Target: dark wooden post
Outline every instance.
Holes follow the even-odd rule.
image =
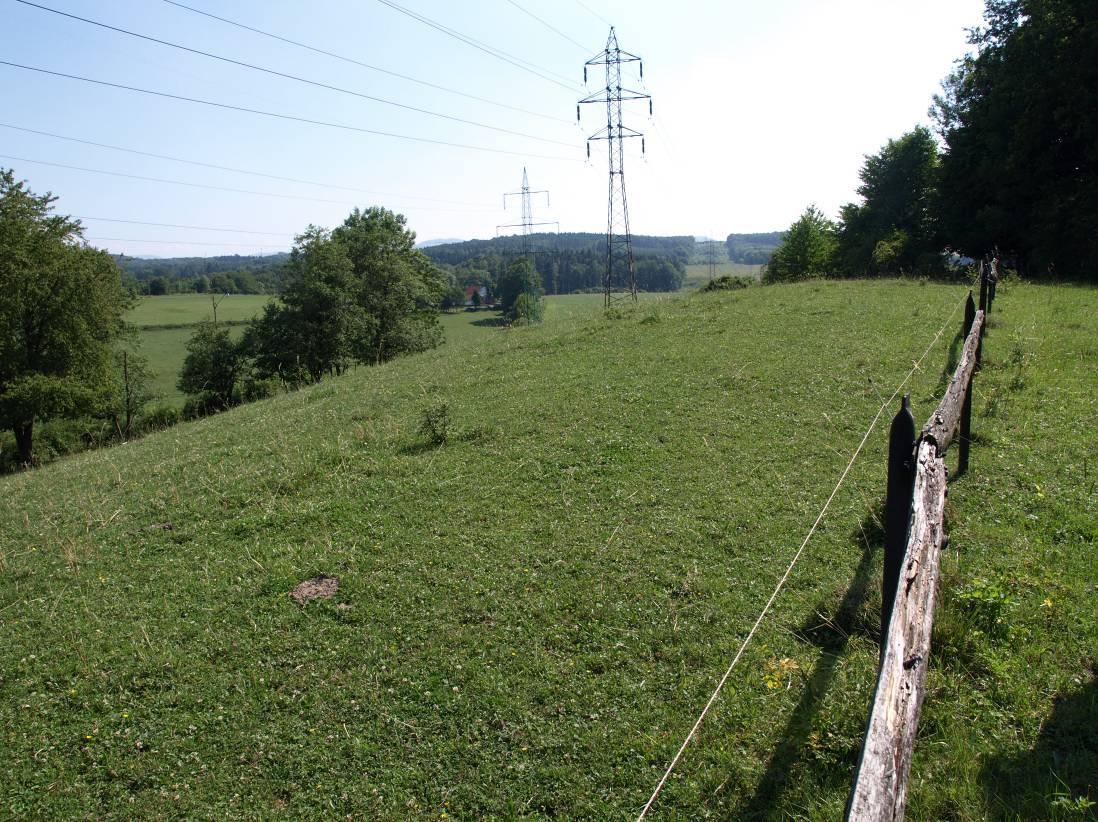
[[[915,423],[910,407],[910,395],[904,395],[900,411],[893,419],[890,430],[885,519],[885,548],[883,565],[881,635],[882,653],[902,568],[908,533],[915,473],[914,457],[915,449]]]
[[[988,289],[988,283],[987,268],[984,261],[981,261],[979,270],[980,274],[980,285],[979,310],[984,311],[986,316]]]
[[[961,413],[958,470],[958,474],[966,473],[969,463],[969,456],[971,429],[972,399],[972,387],[974,376],[970,376],[965,391],[965,397]],[[971,332],[976,316],[976,309],[971,289],[966,302],[963,336],[966,340]]]
[[[998,259],[994,258],[990,266],[987,305],[985,318],[992,312],[993,304],[995,297],[997,281],[999,277],[999,272]]]

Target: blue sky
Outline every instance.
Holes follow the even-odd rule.
[[[270,75],[138,39],[9,0],[0,0],[1,60],[150,90],[343,125],[477,147],[461,148],[326,127],[146,95],[0,65],[0,124],[251,172],[247,174],[143,156],[0,126],[0,166],[11,167],[36,190],[59,194],[58,210],[84,218],[92,244],[128,254],[165,256],[268,252],[286,248],[307,224],[335,227],[353,207],[380,204],[405,214],[420,239],[492,237],[500,225],[520,220],[517,199],[504,212],[502,193],[518,190],[525,165],[533,189],[550,189],[549,205],[536,200],[534,219],[558,221],[562,231],[604,231],[607,182],[605,144],[595,143],[588,163],[584,139],[605,121],[604,111],[584,106],[582,125],[575,124],[576,100],[598,89],[598,76],[584,89],[582,63],[605,45],[609,22],[616,26],[621,47],[644,57],[645,81],[627,73],[627,84],[653,95],[654,119],[639,102],[628,109],[627,124],[647,134],[645,156],[635,142],[627,148],[626,173],[633,232],[708,235],[784,229],[811,202],[832,214],[854,194],[864,156],[920,122],[951,63],[966,51],[964,27],[980,24],[981,0],[794,0],[660,3],[643,0],[484,0],[462,3],[416,0],[392,1],[551,73],[549,80],[457,41],[377,0],[316,0],[312,2],[181,0],[188,6],[489,102],[417,84],[234,27],[160,0],[34,0],[44,6],[215,54],[482,125],[461,123]],[[158,179],[141,180],[58,166],[71,166]],[[148,226],[93,217],[196,227]]]

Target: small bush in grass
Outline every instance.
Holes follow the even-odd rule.
[[[709,292],[727,290],[736,290],[750,287],[755,281],[750,277],[723,275],[708,282],[701,290],[703,292]]]
[[[988,636],[1001,638],[1007,635],[1008,629],[1004,619],[1006,610],[1013,601],[1001,582],[980,577],[976,577],[958,590],[956,597],[971,623]]]
[[[425,409],[422,413],[419,431],[432,445],[443,445],[449,440],[451,433],[450,429],[451,425],[448,402],[439,401]]]

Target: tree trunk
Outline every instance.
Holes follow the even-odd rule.
[[[33,455],[32,448],[33,426],[33,420],[24,423],[18,424],[14,427],[14,431],[20,463],[25,467],[31,466]]]

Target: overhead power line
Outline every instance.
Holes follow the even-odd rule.
[[[279,199],[308,201],[342,205],[362,205],[360,203],[286,194],[249,190],[132,174],[84,167],[15,156],[0,154],[1,159],[80,171],[143,181],[234,193],[238,193]],[[405,206],[401,210],[436,211],[446,211],[468,213],[470,209],[449,209],[426,206]]]
[[[580,0],[576,0],[577,5],[578,5],[594,17],[609,26],[613,24]]]
[[[82,221],[107,222],[158,227],[163,227],[237,234],[248,234],[284,237],[294,237],[296,234],[285,232],[277,232],[259,231],[230,228],[225,228],[152,222],[129,219],[70,215],[74,219]]]
[[[513,0],[507,0],[508,3],[535,20],[545,27],[558,35],[562,38],[576,46],[586,54],[590,54],[591,49],[579,43],[563,32],[556,28],[540,17],[531,12]],[[166,2],[173,2],[173,0],[166,0]]]
[[[525,71],[557,85],[571,92],[575,90],[575,86],[569,83],[560,75],[556,75],[559,79],[548,76],[555,73],[491,46],[408,9],[390,0],[377,0],[394,10],[492,56]]]
[[[419,200],[446,204],[472,206],[480,208],[489,208],[487,203],[445,199],[358,188],[283,176],[209,163],[97,142],[13,125],[0,122],[0,127],[61,140],[142,156],[206,168],[264,178],[350,192],[401,199]]]
[[[409,141],[497,154],[553,160],[573,161],[573,158],[549,155],[540,155],[482,146],[454,142],[437,139],[407,135],[292,115],[272,112],[141,88],[34,67],[8,61],[0,60],[0,64],[29,71],[143,94],[279,119]]]
[[[84,238],[85,240],[100,241],[162,244],[177,245],[188,245],[221,247],[228,246],[254,248],[268,248],[287,249],[286,245],[255,244],[251,243],[210,242],[172,240],[152,240],[128,238],[104,237],[89,237]]]
[[[162,0],[170,5],[279,41],[370,70],[441,91],[490,105],[528,115],[563,123],[569,123],[565,119],[500,102],[427,81],[367,63],[359,60],[269,32],[171,0]]]
[[[569,146],[567,142],[530,134],[438,112],[337,86],[190,47],[104,23],[25,0],[15,0],[23,5],[132,37],[222,62],[331,91],[449,121],[551,144]]]

